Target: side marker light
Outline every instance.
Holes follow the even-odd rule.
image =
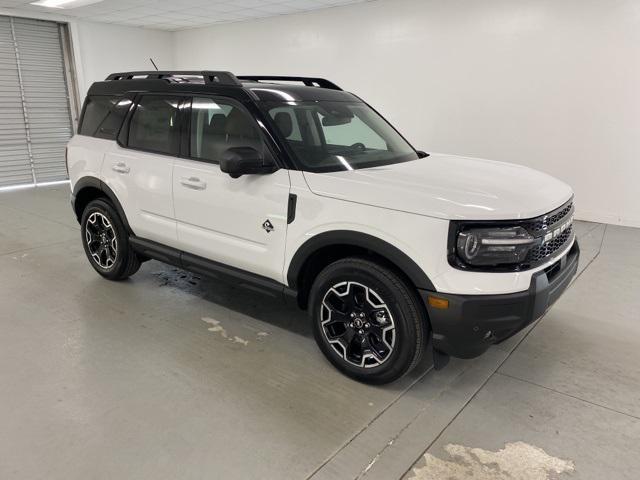
[[[449,306],[449,301],[446,299],[430,295],[428,297],[428,303],[430,307],[441,309],[447,309]]]

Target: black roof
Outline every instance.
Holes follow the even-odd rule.
[[[245,100],[277,102],[298,101],[361,101],[358,97],[345,91],[329,80],[313,77],[255,76],[237,76],[227,71],[137,71],[110,74],[105,81],[93,83],[87,95],[114,95],[132,92],[201,93],[216,93]]]

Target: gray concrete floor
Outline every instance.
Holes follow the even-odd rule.
[[[409,376],[388,387],[368,387],[345,378],[328,365],[315,346],[305,314],[267,297],[151,261],[127,282],[115,283],[101,279],[88,265],[81,246],[78,226],[69,209],[67,185],[58,187],[0,193],[0,479],[177,479],[215,478],[322,479],[474,478],[543,480],[548,478],[637,479],[640,465],[640,230],[582,222],[577,225],[582,251],[580,274],[567,292],[540,322],[474,361],[453,360],[445,370],[434,372],[427,361]]]

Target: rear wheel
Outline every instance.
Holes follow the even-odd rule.
[[[97,199],[89,203],[84,210],[81,219],[81,225],[83,246],[88,259],[95,270],[102,276],[111,280],[123,280],[134,274],[140,268],[140,260],[130,245],[127,232],[116,210],[107,200]]]
[[[364,382],[381,384],[396,380],[411,370],[422,358],[428,326],[426,318],[415,290],[407,284],[391,269],[367,259],[354,257],[340,260],[326,267],[317,277],[312,288],[309,303],[315,338],[320,348],[331,363],[348,376]]]

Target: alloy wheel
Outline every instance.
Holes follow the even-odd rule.
[[[357,282],[345,281],[334,285],[329,289],[322,300],[320,316],[323,334],[333,349],[347,362],[358,367],[369,368],[376,367],[384,363],[390,356],[395,346],[396,338],[396,331],[393,317],[387,305],[377,293],[369,287]]]
[[[107,217],[99,212],[94,212],[87,219],[85,231],[85,238],[89,252],[96,263],[103,269],[109,269],[115,264],[117,257],[117,247],[118,245],[115,231],[111,223]]]

